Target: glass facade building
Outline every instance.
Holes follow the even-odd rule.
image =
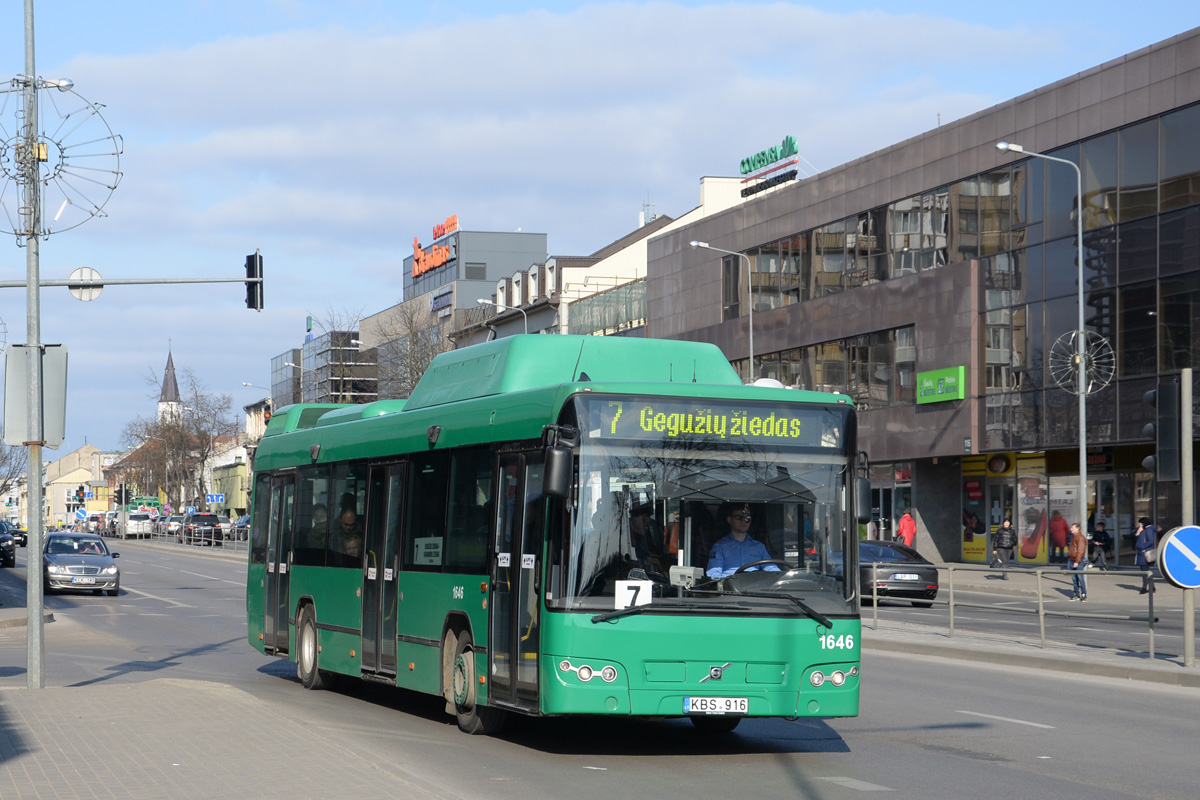
[[[756,374],[800,388],[846,393],[860,410],[860,442],[870,457],[881,535],[909,504],[916,509],[925,548],[951,560],[985,560],[989,532],[1006,516],[1024,520],[1022,560],[1040,564],[1058,559],[1057,529],[1062,518],[1104,520],[1110,531],[1124,534],[1143,513],[1170,527],[1181,521],[1181,484],[1155,483],[1140,463],[1154,448],[1142,430],[1155,414],[1142,395],[1200,362],[1200,30],[1195,30],[748,202],[743,207],[651,241],[648,270],[648,334],[715,342],[745,376],[753,356]],[[1078,218],[1083,224],[1084,327],[1107,340],[1116,358],[1113,379],[1087,399],[1089,482],[1085,513],[1078,495],[1078,398],[1058,387],[1050,370],[1054,344],[1078,329]],[[963,367],[965,390],[938,403],[918,400],[920,376]],[[1001,139],[1072,162],[1082,174],[1082,198],[1073,167],[995,149]],[[688,240],[703,240],[750,257],[748,286],[743,259],[688,248]],[[748,352],[752,303],[755,353]]]

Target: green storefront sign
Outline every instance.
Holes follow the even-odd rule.
[[[740,173],[747,174],[798,153],[795,136],[787,135],[780,144],[743,159],[740,164]]]
[[[966,366],[961,366],[921,372],[917,373],[917,403],[921,404],[965,399],[966,393]]]

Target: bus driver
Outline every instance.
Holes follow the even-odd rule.
[[[708,578],[721,578],[733,575],[742,565],[772,558],[762,543],[748,535],[752,517],[749,504],[726,504],[723,515],[731,531],[715,543],[710,554],[707,571]],[[767,564],[752,569],[762,569],[768,571],[781,571],[775,564]]]

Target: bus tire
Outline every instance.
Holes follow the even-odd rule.
[[[693,716],[689,718],[696,729],[701,734],[707,736],[721,735],[730,733],[736,729],[742,718],[735,716]]]
[[[297,624],[296,644],[297,650],[297,675],[305,689],[320,690],[326,688],[331,683],[329,673],[319,669],[319,643],[315,621],[315,616],[310,605],[302,607]]]
[[[476,705],[477,680],[474,665],[474,653],[472,640],[469,632],[461,631],[457,637],[452,672],[452,692],[457,724],[463,732],[473,735],[489,735],[497,733],[503,726],[505,719],[503,710]]]

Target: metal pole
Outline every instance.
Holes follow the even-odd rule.
[[[27,343],[29,355],[27,377],[28,460],[27,469],[29,491],[27,589],[27,688],[43,688],[45,683],[43,612],[44,601],[41,574],[41,554],[43,538],[43,500],[42,449],[43,439],[39,277],[40,177],[38,133],[37,84],[34,48],[33,0],[25,0],[25,41],[26,53],[24,98],[23,163],[25,198],[25,242],[27,254]]]
[[[749,367],[749,383],[755,383],[754,346],[754,301],[753,288],[751,269],[751,262],[748,256],[738,252],[739,257],[745,261],[749,302],[748,325]]]
[[[1183,368],[1181,372],[1180,382],[1181,386],[1180,399],[1182,506],[1181,525],[1189,526],[1195,523],[1193,444],[1193,380],[1191,368]],[[1184,589],[1183,597],[1184,666],[1189,667],[1195,666],[1195,589]]]

